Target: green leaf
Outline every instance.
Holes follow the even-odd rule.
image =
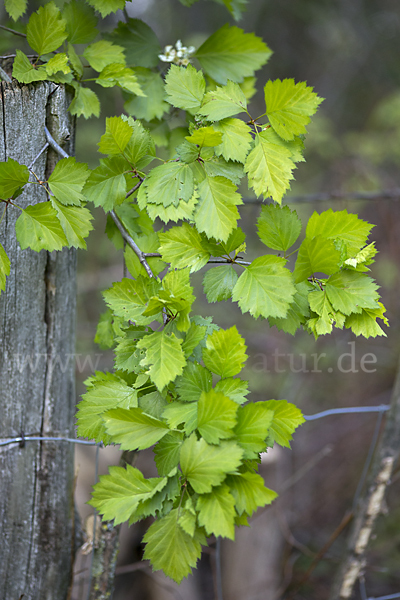
[[[332,332],[333,324],[336,318],[336,314],[326,295],[325,291],[317,290],[309,293],[309,302],[311,310],[315,312],[318,316],[318,318],[313,317],[311,321],[313,324],[311,328],[316,335],[324,335]],[[310,326],[310,320],[307,325]]]
[[[225,177],[234,183],[234,184],[239,185],[244,174],[242,165],[235,162],[230,161],[228,162],[223,159],[225,158],[213,156],[211,160],[208,160],[204,162],[205,171],[208,176],[213,177],[220,176]]]
[[[239,407],[237,415],[237,424],[234,430],[236,440],[244,451],[244,458],[249,459],[257,458],[258,453],[265,451],[267,438],[274,413],[266,407],[265,402],[256,402]]]
[[[85,163],[77,163],[74,157],[61,159],[56,165],[48,180],[50,189],[56,197],[58,201],[65,205],[75,205],[79,206],[81,202],[85,200],[82,190],[88,178],[90,173]]]
[[[189,438],[184,441],[181,448],[181,456],[180,460],[182,472],[188,480],[195,492],[201,494],[210,492],[213,486],[217,486],[222,483],[228,473],[235,473],[241,462],[243,451],[233,442],[223,442],[218,446],[208,445],[204,439],[197,440],[196,435],[192,434]]]
[[[125,111],[136,118],[151,121],[154,119],[161,119],[166,111],[170,108],[165,99],[164,83],[162,79],[160,73],[149,70],[138,66],[135,70],[137,81],[145,97],[136,96],[129,99],[125,102],[124,107]]]
[[[293,140],[295,136],[307,133],[306,126],[322,101],[313,91],[313,87],[307,87],[306,82],[300,82],[296,84],[293,79],[285,79],[282,81],[278,79],[274,81],[268,81],[264,88],[266,107],[266,113],[271,125],[278,135],[285,140]]]
[[[164,411],[168,404],[167,400],[157,391],[155,391],[139,397],[139,406],[143,411],[145,413],[157,419],[161,419]]]
[[[148,277],[147,273],[136,254],[131,247],[127,245],[124,254],[124,258],[128,269],[134,278],[136,278],[140,275]],[[159,249],[159,242],[157,233],[154,232],[148,235],[142,235],[132,234],[132,237],[139,246],[142,252],[151,252],[158,253]],[[147,261],[154,275],[157,275],[166,268],[166,264],[160,258],[154,257],[148,257]],[[121,208],[125,206],[124,203]]]
[[[223,139],[221,144],[215,148],[215,152],[217,155],[221,155],[227,160],[232,160],[244,163],[251,147],[251,144],[253,140],[250,127],[245,123],[239,119],[233,118],[227,118],[213,124],[215,130],[221,132],[223,135]]]
[[[167,162],[159,166],[152,169],[144,184],[149,202],[157,204],[162,204],[166,207],[172,204],[178,206],[181,200],[188,202],[193,195],[194,187],[194,182],[193,173],[189,165],[183,163],[172,161],[174,162]]]
[[[68,42],[68,57],[73,71],[77,79],[81,79],[83,75],[83,66],[82,62],[80,58],[76,52],[72,44]]]
[[[107,432],[114,443],[120,444],[122,450],[142,450],[148,448],[157,442],[169,432],[169,428],[165,423],[146,414],[139,408],[132,408],[128,410],[123,408],[108,410],[103,416]]]
[[[221,144],[223,138],[222,134],[218,132],[211,126],[203,127],[196,130],[194,130],[191,136],[186,136],[186,140],[187,140],[193,144],[200,146],[200,148],[205,147],[212,147],[217,146]]]
[[[296,241],[301,231],[301,222],[296,211],[291,211],[288,206],[281,207],[271,204],[262,207],[260,216],[257,222],[258,234],[261,240],[266,246],[275,250],[286,252]]]
[[[227,485],[224,484],[213,489],[211,493],[199,496],[197,502],[196,507],[199,512],[198,517],[199,525],[204,526],[208,535],[222,536],[234,540],[234,521],[236,513],[235,508],[235,501]]]
[[[292,335],[294,335],[299,327],[305,322],[306,318],[310,316],[308,297],[308,292],[309,294],[311,284],[305,281],[295,285],[296,293],[285,318],[277,318],[269,317],[268,319],[270,326],[276,326],[279,331],[283,331]]]
[[[125,65],[124,48],[109,41],[105,40],[101,40],[86,47],[83,53],[84,56],[94,70],[100,72],[108,65],[115,63]]]
[[[145,352],[137,348],[136,346],[138,339],[142,338],[146,333],[146,329],[142,327],[131,326],[124,331],[124,335],[116,340],[117,344],[115,350],[115,368],[119,370],[137,373],[141,371],[140,362],[145,357]]]
[[[197,412],[198,406],[196,402],[188,403],[183,403],[174,401],[165,408],[162,416],[167,421],[170,428],[173,429],[183,424],[183,430],[188,436],[197,428]]]
[[[77,422],[77,431],[79,436],[86,437],[94,439],[98,442],[103,441],[108,444],[111,438],[106,432],[104,422],[102,417],[106,411],[120,406],[124,408],[137,407],[137,392],[116,376],[112,375],[113,380],[103,381],[96,381],[94,385],[82,396],[82,400],[78,403]]]
[[[384,316],[385,308],[380,302],[378,302],[380,309],[362,309],[361,314],[352,314],[346,318],[345,325],[346,328],[350,328],[356,336],[362,335],[367,338],[371,337],[384,336],[386,337],[386,333],[382,329],[376,321],[377,318],[382,319],[385,325],[389,325],[388,319]]]
[[[270,255],[257,257],[239,278],[233,290],[232,297],[233,301],[237,301],[242,312],[249,312],[255,318],[261,315],[266,318],[270,317],[285,317],[296,292],[290,271],[284,267],[286,262],[283,258]]]
[[[300,246],[293,274],[296,282],[299,283],[315,273],[322,273],[329,275],[336,273],[339,269],[340,261],[340,252],[335,247],[334,242],[319,235],[311,239],[306,237]]]
[[[112,210],[114,206],[122,203],[125,199],[127,188],[126,180],[124,174],[130,167],[126,160],[122,157],[118,156],[100,160],[100,166],[92,171],[87,181],[83,191],[87,200],[93,202],[95,206],[102,206],[105,212]]]
[[[260,475],[250,472],[245,472],[227,476],[226,482],[235,500],[235,505],[239,514],[246,513],[250,516],[259,508],[271,503],[277,497],[277,493],[265,487],[263,479]]]
[[[114,344],[113,316],[112,310],[108,309],[103,313],[101,314],[99,320],[96,331],[94,342],[98,344],[101,349],[107,349],[111,348]]]
[[[5,9],[10,16],[14,21],[18,21],[19,17],[23,15],[27,8],[27,4],[28,4],[27,0],[5,0]]]
[[[232,295],[232,291],[237,281],[238,277],[232,266],[228,265],[210,269],[206,274],[203,280],[203,287],[209,303],[217,302],[230,299]]]
[[[200,197],[196,209],[194,218],[197,229],[201,232],[204,232],[209,238],[213,237],[218,240],[227,241],[230,234],[236,226],[239,215],[236,205],[243,204],[241,197],[236,191],[236,186],[230,181],[223,177],[207,177],[200,184],[198,188]]]
[[[205,91],[205,80],[202,72],[196,70],[190,63],[187,67],[171,65],[165,79],[165,89],[167,96],[167,101],[175,107],[195,113],[201,105]]]
[[[10,158],[8,158],[7,162],[0,162],[0,198],[6,200],[12,197],[17,190],[28,182],[29,178],[29,172],[27,167]]]
[[[270,440],[274,441],[280,445],[286,447],[290,447],[290,442],[293,433],[298,426],[305,422],[305,420],[300,410],[294,405],[289,403],[285,400],[269,400],[269,401],[264,402],[266,409],[274,411],[272,422],[270,426],[269,433]]]
[[[125,0],[86,0],[88,4],[94,7],[99,12],[103,18],[109,14],[118,10],[122,10],[125,6]]]
[[[97,24],[97,19],[92,8],[83,2],[79,2],[76,0],[72,0],[64,5],[62,11],[62,16],[66,23],[66,28],[68,35],[68,41],[72,44],[83,44],[90,43],[98,35]]]
[[[102,136],[98,145],[99,147],[99,152],[106,154],[120,154],[124,151],[133,134],[133,128],[128,122],[120,117],[108,117],[106,120],[106,131]]]
[[[170,263],[172,268],[183,269],[181,268],[190,267],[190,272],[194,272],[202,268],[208,262],[210,255],[203,246],[201,237],[195,228],[184,222],[180,227],[173,227],[166,232],[159,234],[160,244],[160,252],[164,261]]]
[[[372,279],[361,273],[350,271],[342,271],[331,276],[326,283],[326,294],[334,309],[346,315],[353,313],[360,313],[361,309],[379,309],[378,299],[379,295],[377,292],[378,287]]]
[[[149,516],[157,516],[158,518],[166,514],[171,510],[173,502],[179,495],[180,488],[177,473],[177,469],[174,469],[175,474],[169,473],[170,477],[166,477],[159,480],[159,484],[156,486],[154,495],[147,499],[142,500],[134,512],[130,517],[129,521],[129,525],[141,520]]]
[[[23,210],[16,223],[15,228],[17,239],[22,249],[29,247],[33,250],[38,252],[43,249],[50,251],[57,250],[61,250],[63,246],[67,246],[68,243],[66,238],[56,211],[52,206],[50,202],[44,202],[32,206],[32,204]]]
[[[191,322],[190,327],[183,342],[182,347],[186,357],[189,357],[196,348],[198,347],[199,343],[203,341],[206,334],[206,326],[200,326],[193,322]]]
[[[65,206],[52,198],[52,206],[56,209],[58,218],[66,237],[69,247],[73,247],[86,249],[86,244],[85,239],[93,228],[91,221],[93,218],[89,210],[83,207],[69,206]]]
[[[202,393],[210,391],[212,387],[212,375],[206,368],[195,362],[188,362],[181,376],[176,381],[176,389],[181,400],[185,402],[191,402],[198,401]]]
[[[178,509],[174,509],[166,516],[159,519],[152,524],[147,531],[143,539],[146,544],[144,559],[149,559],[154,570],[163,570],[165,574],[179,584],[183,578],[192,572],[191,568],[196,566],[197,561],[201,553],[201,546],[198,540],[186,533],[178,523],[178,519],[179,513]]]
[[[245,396],[249,393],[248,388],[248,381],[244,381],[238,378],[226,378],[219,381],[214,388],[216,392],[221,392],[228,397],[238,404],[246,402]]]
[[[75,95],[68,109],[72,115],[82,116],[86,119],[92,116],[99,117],[100,115],[100,103],[97,95],[91,89],[83,87],[78,84],[74,86],[75,88]]]
[[[371,265],[374,261],[373,259],[377,252],[378,252],[375,247],[375,242],[373,242],[366,246],[352,258],[346,259],[344,262],[344,266],[348,267],[352,267],[357,270],[368,271],[367,265]]]
[[[114,520],[115,526],[127,520],[135,511],[141,501],[149,500],[161,487],[167,484],[167,478],[157,478],[145,479],[142,473],[137,469],[128,464],[125,468],[117,466],[111,466],[109,469],[109,474],[100,476],[99,482],[94,486],[92,498],[89,502],[102,515],[104,520]]]
[[[251,76],[266,63],[272,52],[263,41],[252,33],[244,33],[242,29],[226,24],[207,39],[198,49],[195,54],[206,74],[220,84],[226,84],[228,79],[234,82],[242,82],[245,77]]]
[[[334,211],[330,209],[320,214],[314,212],[307,224],[306,235],[309,239],[319,235],[330,240],[341,240],[346,244],[349,255],[351,256],[359,251],[362,246],[364,246],[373,225],[370,224],[358,218],[357,214],[349,214],[347,210],[339,211]]]
[[[54,2],[48,2],[31,15],[27,27],[27,40],[29,45],[40,55],[46,54],[55,51],[64,42],[68,35],[65,29],[66,23],[61,17],[60,10],[56,6]]]
[[[237,422],[236,417],[236,413],[238,409],[238,405],[233,401],[220,392],[211,389],[209,392],[202,392],[198,404],[198,413],[197,428],[203,438],[209,443],[214,444],[218,444],[220,439],[226,439],[232,437],[233,429]]]
[[[158,56],[162,50],[156,35],[150,27],[145,23],[138,19],[129,18],[126,23],[119,21],[117,26],[107,37],[110,41],[115,42],[123,46],[126,54],[126,60],[129,65],[149,68],[153,68],[157,66],[159,62]]]
[[[248,175],[249,183],[257,196],[263,195],[264,198],[271,197],[277,202],[280,203],[285,192],[290,187],[289,182],[293,177],[292,172],[295,167],[293,160],[293,153],[284,143],[280,144],[271,130],[266,130],[256,135],[255,147],[251,151],[247,157],[245,165],[245,171]]]
[[[125,155],[130,162],[138,168],[142,168],[142,163],[145,167],[150,161],[148,160],[149,156],[155,155],[154,143],[150,134],[149,131],[144,128],[140,121],[133,121],[133,119],[129,117],[129,124],[133,131],[132,137],[125,148]]]
[[[247,357],[245,352],[246,348],[243,338],[238,332],[236,326],[234,326],[227,330],[219,329],[207,337],[206,343],[206,347],[203,351],[203,358],[205,366],[212,372],[219,375],[223,378],[234,376],[240,372]]]
[[[102,293],[106,302],[116,315],[128,320],[136,322],[140,321],[140,324],[149,324],[153,319],[140,317],[149,299],[158,292],[160,285],[154,278],[151,279],[140,276],[135,280],[125,278],[118,282],[113,284],[112,288]]]
[[[110,87],[117,86],[126,91],[140,96],[145,97],[144,93],[141,89],[134,71],[123,64],[117,63],[111,63],[104,67],[95,82],[104,87]]]
[[[31,64],[28,58],[24,53],[17,49],[16,52],[16,57],[14,61],[13,66],[12,76],[20,82],[23,83],[30,83],[34,81],[42,81],[48,79],[48,75],[44,66],[37,68]]]
[[[10,261],[2,245],[0,243],[0,292],[6,289],[6,276],[10,275]]]
[[[65,74],[71,73],[71,69],[68,65],[68,58],[67,54],[63,53],[58,53],[47,62],[45,66],[46,71],[50,77],[60,71]]]
[[[191,220],[197,203],[196,191],[188,202],[182,202],[177,206],[171,205],[165,208],[161,203],[160,205],[148,203],[146,209],[151,220],[153,221],[158,217],[165,223],[172,221],[177,222],[184,219]]]
[[[178,339],[173,333],[169,336],[164,331],[160,331],[147,336],[138,342],[138,348],[146,348],[146,358],[142,361],[141,365],[151,365],[148,371],[152,380],[160,391],[169,383],[179,375],[181,375],[186,362],[182,348],[182,340]]]
[[[205,96],[201,107],[198,112],[200,114],[206,117],[211,121],[219,121],[242,112],[247,112],[247,103],[246,98],[239,85],[228,80],[226,86],[222,87],[218,87],[215,91],[208,92]]]
[[[183,433],[178,431],[172,431],[161,439],[154,448],[155,460],[158,472],[162,475],[166,475],[179,464],[180,450],[183,440]]]

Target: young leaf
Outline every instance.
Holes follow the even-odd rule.
[[[162,475],[166,475],[179,464],[180,450],[183,440],[183,433],[179,431],[171,431],[158,442],[154,449],[155,459],[158,472]]]
[[[104,87],[109,87],[118,86],[125,91],[129,92],[138,96],[145,96],[144,92],[141,89],[134,71],[123,64],[117,63],[111,63],[104,67],[95,82]]]
[[[351,256],[359,251],[365,244],[373,225],[370,224],[358,218],[357,214],[349,214],[347,210],[339,211],[334,211],[330,209],[320,214],[314,212],[308,222],[306,230],[306,237],[312,238],[318,235],[331,240],[341,240],[346,244],[349,255]]]
[[[378,287],[372,279],[363,274],[352,271],[342,271],[331,276],[326,283],[326,294],[334,309],[346,315],[353,313],[360,313],[361,309],[379,309],[378,300],[379,296],[377,291]]]
[[[27,0],[5,0],[5,9],[10,16],[14,21],[18,21],[19,17],[23,15],[27,8]]]
[[[246,98],[239,85],[228,80],[227,85],[223,87],[219,87],[214,91],[208,92],[205,96],[201,107],[198,112],[200,114],[204,116],[211,121],[219,121],[242,112],[247,112],[247,103]]]
[[[227,160],[240,161],[238,162],[244,163],[250,150],[253,139],[251,135],[251,130],[249,126],[239,119],[233,118],[227,118],[213,124],[215,130],[221,132],[223,135],[223,139],[221,144],[215,148],[215,153],[218,155],[222,155]]]
[[[313,92],[313,88],[307,86],[305,82],[300,82],[296,84],[293,79],[286,79],[282,81],[278,79],[274,81],[268,81],[264,88],[266,107],[266,111],[270,124],[279,136],[286,140],[293,140],[295,136],[307,133],[306,126],[310,121],[310,117],[315,113],[322,100]]]
[[[125,120],[120,117],[108,117],[106,120],[106,131],[102,136],[98,145],[99,147],[99,152],[106,154],[118,154],[123,153],[133,134],[133,127]]]
[[[193,144],[197,145],[201,148],[206,147],[212,147],[217,146],[221,144],[223,138],[221,133],[216,131],[211,125],[207,127],[202,127],[196,130],[194,130],[191,136],[186,136],[186,140]]]
[[[98,33],[96,26],[98,20],[92,8],[86,4],[75,0],[69,0],[71,1],[65,4],[62,10],[62,16],[66,23],[66,28],[68,35],[68,40],[70,44],[84,44],[92,42]]]
[[[115,444],[120,444],[122,450],[140,450],[148,448],[157,442],[169,432],[169,428],[165,423],[146,414],[139,408],[132,408],[128,410],[123,408],[108,410],[103,416],[107,432]]]
[[[8,158],[7,162],[0,162],[0,198],[6,200],[12,197],[17,190],[25,185],[29,179],[29,172],[27,167],[10,158]]]
[[[291,211],[288,206],[281,207],[271,204],[262,207],[260,216],[257,222],[258,234],[261,240],[267,247],[284,252],[294,244],[301,232],[301,222],[295,211]]]
[[[346,329],[351,329],[356,336],[362,335],[367,338],[371,337],[384,336],[386,337],[386,333],[382,329],[376,321],[377,318],[382,319],[385,325],[389,325],[388,319],[384,316],[385,310],[384,306],[379,302],[378,302],[380,309],[362,309],[361,314],[352,314],[346,318],[345,325]]]
[[[123,46],[125,50],[127,63],[136,66],[149,68],[153,68],[157,66],[159,62],[158,54],[162,51],[157,37],[151,28],[145,23],[138,19],[129,18],[126,23],[119,21],[117,26],[111,33],[106,36],[110,41],[115,42]]]
[[[265,402],[256,402],[239,407],[237,415],[237,424],[234,430],[235,438],[244,451],[244,459],[250,459],[257,458],[258,453],[265,451],[266,444],[266,440],[274,413],[266,407]]]
[[[289,187],[289,182],[293,177],[292,172],[295,167],[291,150],[286,147],[284,143],[281,144],[277,143],[277,139],[271,134],[269,129],[258,134],[256,138],[255,146],[248,155],[245,164],[245,171],[248,175],[249,183],[257,196],[272,197],[276,202],[280,203],[284,194]]]
[[[160,73],[149,70],[138,66],[135,70],[137,81],[145,97],[135,96],[125,102],[124,107],[127,113],[139,119],[144,119],[151,122],[154,119],[161,119],[165,113],[171,108],[165,100],[164,84],[162,79]]]
[[[68,57],[66,53],[58,53],[47,62],[45,66],[46,71],[50,77],[51,76],[61,71],[62,73],[67,74],[71,72],[71,69],[68,64]]]
[[[103,419],[102,417],[106,411],[120,406],[126,408],[133,407],[137,407],[137,391],[128,386],[126,383],[115,376],[114,375],[112,380],[98,381],[83,395],[82,400],[78,405],[77,422],[77,431],[79,436],[86,437],[97,440],[96,442],[104,441],[106,443],[110,443],[110,437],[106,432]]]
[[[184,432],[189,435],[197,428],[197,412],[198,406],[196,402],[184,403],[175,401],[167,405],[162,415],[171,429],[175,429],[182,424]]]
[[[232,437],[233,429],[237,422],[236,415],[238,409],[238,405],[220,392],[216,392],[212,389],[207,392],[202,392],[198,404],[198,412],[197,429],[206,442],[213,444],[218,444],[220,439],[226,439]]]
[[[6,289],[6,278],[10,273],[10,261],[2,245],[0,243],[0,292]]]
[[[73,114],[71,115],[82,116],[86,119],[92,116],[99,117],[100,115],[100,103],[97,95],[90,89],[77,84],[75,86],[75,95],[68,110]]]
[[[30,18],[27,27],[27,40],[30,46],[40,55],[46,54],[55,51],[64,42],[68,35],[65,29],[66,23],[61,17],[60,9],[53,2],[49,2],[39,8],[37,12],[33,13]]]
[[[92,202],[97,206],[102,206],[105,212],[112,210],[114,206],[120,204],[124,201],[127,191],[127,186],[124,172],[128,171],[130,167],[126,160],[122,157],[118,156],[111,157],[113,158],[99,160],[101,165],[92,171],[85,185],[83,192],[87,200]]]
[[[247,357],[245,352],[246,348],[243,338],[238,332],[236,326],[234,326],[227,330],[219,329],[207,337],[206,346],[203,350],[203,357],[204,363],[209,370],[214,373],[219,375],[223,378],[234,376],[240,372]]]
[[[211,493],[200,495],[197,501],[196,507],[199,512],[198,519],[199,525],[204,526],[208,535],[222,536],[234,540],[234,522],[236,513],[235,508],[235,501],[227,485],[224,484],[213,489]]]
[[[81,201],[85,200],[82,191],[90,173],[85,163],[76,163],[75,157],[70,157],[59,161],[56,165],[48,180],[49,186],[52,192],[56,197],[58,201],[65,205],[75,205],[80,206]]]
[[[277,497],[277,493],[265,487],[263,479],[260,475],[248,471],[246,472],[227,476],[226,482],[235,500],[236,509],[239,514],[246,513],[250,516],[259,508],[271,503]]]
[[[18,219],[15,225],[17,239],[22,249],[29,247],[33,250],[38,252],[43,249],[50,251],[57,250],[61,250],[63,246],[69,246],[56,211],[49,202],[44,202],[35,205],[31,205],[24,209]]]
[[[232,291],[237,281],[238,277],[232,266],[228,265],[210,269],[206,274],[203,280],[203,287],[209,303],[218,302],[230,299],[232,295]]]
[[[227,474],[236,472],[241,462],[243,451],[233,442],[222,442],[219,446],[208,445],[204,439],[197,440],[196,435],[193,434],[183,442],[181,449],[181,456],[180,460],[182,472],[188,480],[195,492],[201,494],[210,492],[213,486],[218,486],[225,478]]]
[[[124,336],[116,339],[117,344],[115,350],[115,368],[119,370],[137,373],[141,371],[140,362],[145,357],[145,352],[137,348],[137,342],[146,332],[146,328],[139,328],[135,326],[131,326],[124,331]]]
[[[290,447],[290,441],[295,430],[298,426],[305,422],[305,420],[300,410],[294,405],[289,403],[285,400],[270,400],[263,403],[268,410],[274,411],[274,413],[269,431],[269,436],[270,440],[274,441],[280,445],[286,447]]]
[[[242,312],[249,312],[255,318],[261,315],[266,318],[271,317],[285,317],[296,291],[292,280],[292,276],[289,270],[285,268],[285,259],[275,256],[267,255],[256,258],[252,263],[239,278],[233,290],[232,297],[233,301],[237,301]]]
[[[202,268],[208,261],[210,257],[210,253],[204,248],[201,237],[195,228],[184,222],[180,227],[173,227],[166,232],[159,234],[160,244],[160,252],[164,261],[170,263],[172,268],[181,269],[185,267],[190,267],[190,272],[194,272]]]
[[[245,396],[249,393],[248,386],[248,381],[244,381],[238,378],[226,378],[219,381],[214,388],[216,392],[222,392],[226,396],[238,404],[242,404],[247,401]]]
[[[143,541],[146,545],[144,559],[149,559],[154,570],[163,570],[165,574],[179,584],[183,578],[193,572],[191,568],[196,566],[197,561],[201,554],[201,547],[200,543],[196,538],[191,536],[183,530],[178,521],[179,513],[178,509],[173,509],[170,513],[154,522],[149,528],[144,536]]]
[[[198,346],[203,341],[206,334],[206,327],[198,325],[192,321],[189,329],[183,342],[182,347],[186,357],[189,357]]]
[[[172,204],[178,206],[181,200],[188,202],[193,195],[194,187],[194,183],[193,172],[188,164],[173,161],[175,162],[167,162],[151,170],[151,171],[145,182],[145,187],[148,201],[157,204],[162,204],[166,207]]]
[[[228,79],[234,82],[242,82],[245,77],[251,76],[266,63],[272,52],[263,41],[252,33],[244,33],[242,29],[226,24],[207,39],[198,49],[195,54],[206,74],[220,84],[226,84]]]
[[[310,316],[308,297],[311,285],[306,280],[296,285],[295,283],[296,293],[285,318],[277,318],[269,317],[268,319],[270,326],[276,326],[279,331],[283,331],[292,335],[294,335],[301,325],[305,323],[306,318]]]
[[[73,247],[86,249],[86,244],[85,239],[93,228],[91,221],[93,218],[89,210],[83,207],[69,206],[65,206],[52,198],[52,206],[56,209],[58,218],[59,219],[67,240],[69,247]]]
[[[109,14],[118,10],[122,10],[125,6],[125,0],[85,0],[99,12],[103,18]]]
[[[113,44],[106,40],[101,40],[86,47],[83,53],[83,55],[89,63],[92,68],[100,73],[107,65],[114,63],[125,65],[124,47]]]
[[[155,332],[147,336],[138,342],[137,348],[146,348],[146,358],[142,360],[142,365],[150,365],[149,374],[152,380],[160,391],[170,382],[174,380],[179,375],[181,375],[186,362],[182,348],[182,340],[178,339],[173,333],[169,336],[163,331],[161,332]]]
[[[111,466],[109,469],[109,474],[100,476],[99,482],[94,486],[92,499],[88,502],[102,514],[104,520],[114,520],[114,526],[127,521],[137,508],[140,502],[147,500],[168,483],[166,478],[157,478],[145,479],[142,473],[137,469],[128,464],[125,468],[117,466]]]
[[[340,252],[335,247],[333,241],[318,235],[311,239],[306,237],[300,246],[293,274],[297,284],[315,273],[323,273],[327,275],[331,275],[335,273],[339,270],[340,262]]]
[[[176,389],[181,400],[185,402],[193,402],[198,400],[203,392],[209,392],[212,387],[212,374],[206,368],[195,362],[188,362],[181,376],[176,379]]]
[[[75,75],[75,76],[78,80],[82,78],[83,74],[83,66],[82,62],[80,58],[76,52],[73,45],[70,43],[68,43],[68,56],[70,64]]]
[[[204,77],[201,71],[197,71],[190,63],[187,67],[171,65],[165,79],[165,89],[167,96],[167,101],[174,106],[195,113],[201,105],[205,91],[205,82]]]
[[[239,213],[236,206],[243,203],[241,197],[236,191],[236,186],[230,181],[223,177],[207,177],[200,184],[198,188],[200,197],[196,209],[194,218],[196,226],[199,232],[204,232],[209,238],[213,237],[217,240],[227,241],[230,234],[236,226]]]
[[[30,83],[34,81],[42,81],[48,79],[48,75],[46,70],[44,66],[37,68],[31,64],[28,58],[24,53],[17,49],[16,52],[16,57],[13,64],[13,69],[12,74],[15,79],[22,83]]]

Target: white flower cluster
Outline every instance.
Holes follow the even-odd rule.
[[[190,59],[191,55],[195,52],[195,48],[192,46],[187,47],[182,45],[181,41],[179,40],[175,43],[175,48],[171,45],[167,45],[164,49],[164,53],[159,55],[160,60],[164,62],[170,62],[182,66],[186,66],[190,63]]]

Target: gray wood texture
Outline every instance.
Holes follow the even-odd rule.
[[[58,253],[22,251],[15,237],[14,225],[21,211],[9,205],[0,227],[0,240],[11,261],[11,271],[5,291],[0,296],[0,440],[25,435],[74,436],[74,412],[75,400],[74,377],[74,340],[76,297],[76,251],[68,249]],[[75,522],[73,492],[74,480],[73,462],[74,446],[66,442],[31,442],[21,448],[16,444],[0,447],[0,600],[18,600],[23,593],[24,600],[63,600],[68,597],[74,553],[74,534]],[[12,83],[0,82],[0,162],[11,158],[29,166],[46,143],[44,128],[45,123],[55,139],[71,155],[74,150],[74,124],[67,110],[70,101],[64,88],[48,82],[20,85],[14,79]],[[34,164],[33,169],[41,180],[50,174],[58,159],[53,150],[47,149]],[[15,201],[21,208],[47,200],[40,185],[29,185],[27,190]],[[5,204],[0,203],[1,213]]]

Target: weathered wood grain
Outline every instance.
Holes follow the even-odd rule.
[[[0,241],[12,262],[6,289],[0,297],[0,439],[29,434],[73,436],[75,395],[74,384],[74,353],[76,253],[73,249],[57,253],[22,251],[15,238],[14,225],[21,211],[9,205],[0,227]],[[29,442],[21,449],[17,444],[0,448],[0,599],[17,600],[24,593],[24,600],[63,600],[67,598],[71,575],[74,549],[73,514],[73,445],[65,442]],[[44,128],[46,124],[54,138],[72,155],[74,144],[74,125],[67,111],[68,99],[64,89],[49,82],[21,85],[14,80],[11,85],[1,81],[0,110],[0,161],[10,157],[28,166],[46,143]],[[58,159],[51,149],[43,153],[32,168],[40,179],[49,175]],[[32,185],[15,201],[22,207],[46,200],[43,190],[37,185]]]

